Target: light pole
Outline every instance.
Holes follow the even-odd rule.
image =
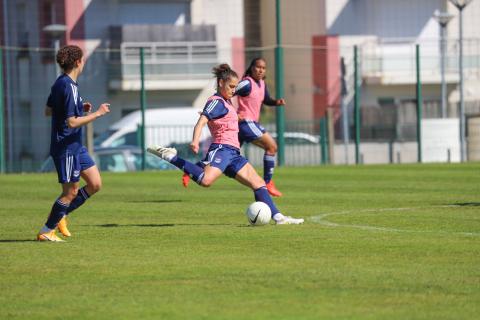
[[[447,118],[447,88],[445,79],[446,59],[446,42],[445,35],[446,27],[451,19],[454,16],[446,12],[441,12],[437,11],[433,14],[435,19],[439,24],[441,28],[440,40],[441,60],[441,108],[442,118]]]
[[[56,74],[57,77],[60,73],[60,69],[58,65],[55,60],[56,60],[56,54],[60,48],[60,38],[64,35],[67,30],[67,26],[60,24],[51,24],[44,27],[43,30],[46,34],[50,35],[54,40],[54,62]]]
[[[459,85],[460,107],[460,158],[463,163],[466,159],[465,136],[465,116],[464,97],[463,86],[464,88],[463,69],[463,9],[473,0],[449,0],[459,11]]]

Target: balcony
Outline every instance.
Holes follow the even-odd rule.
[[[140,48],[144,49],[145,81],[145,86],[147,90],[190,90],[202,89],[208,82],[211,78],[211,69],[217,62],[217,47],[215,41],[192,41],[176,42],[125,42],[121,43],[119,55],[116,59],[111,60],[109,70],[110,76],[109,85],[110,89],[119,90],[140,90]]]
[[[362,47],[361,64],[362,72],[362,76],[366,83],[387,85],[392,84],[398,85],[415,83],[416,75],[415,39],[405,39],[387,40],[383,39],[365,43]],[[420,44],[420,61],[422,82],[426,84],[437,84],[441,82],[440,66],[441,62],[440,53],[440,46],[438,40],[434,41],[422,41]],[[466,78],[471,78],[478,79],[480,76],[480,42],[476,39],[466,39],[464,42],[464,65]],[[446,67],[445,74],[447,83],[454,83],[458,82],[458,42],[454,39],[448,39],[446,46]]]

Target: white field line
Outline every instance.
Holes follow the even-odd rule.
[[[325,219],[326,217],[338,215],[346,215],[360,213],[376,212],[403,211],[410,211],[433,208],[455,208],[461,206],[455,205],[437,205],[433,206],[414,207],[396,208],[387,208],[373,209],[351,210],[336,212],[326,213],[315,216],[310,217],[309,220],[315,223],[330,227],[343,227],[360,229],[364,230],[379,231],[393,232],[404,233],[421,233],[444,234],[451,234],[469,236],[480,236],[480,233],[472,232],[452,232],[442,231],[410,230],[393,228],[383,227],[377,227],[365,225],[346,224],[342,224],[331,222]]]

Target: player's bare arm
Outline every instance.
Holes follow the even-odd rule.
[[[81,126],[85,125],[110,112],[110,107],[109,109],[110,104],[106,103],[102,103],[96,111],[85,116],[77,117],[70,117],[67,119],[67,123],[70,129],[71,128],[77,128]]]
[[[201,133],[204,127],[208,122],[208,118],[206,116],[202,115],[201,115],[194,128],[192,141],[190,145],[191,150],[196,154],[198,153],[199,149],[199,145],[200,141]]]

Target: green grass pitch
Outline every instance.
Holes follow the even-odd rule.
[[[223,177],[211,188],[203,189],[193,184],[187,189],[182,188],[179,171],[114,174],[103,173],[103,189],[70,217],[70,229],[74,235],[65,243],[39,243],[33,240],[60,189],[53,174],[0,175],[0,319],[478,319],[480,314],[480,163],[449,165],[404,165],[344,167],[277,168],[276,183],[285,196],[275,201],[283,213],[307,219],[303,226],[280,226],[248,227],[244,211],[253,200],[252,192],[230,179]]]

